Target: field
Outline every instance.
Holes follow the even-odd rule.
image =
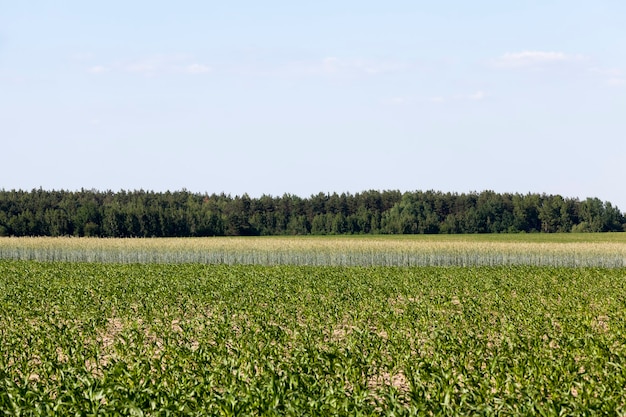
[[[169,264],[166,258],[133,259],[136,254],[185,254],[180,245],[200,245],[197,241],[126,240],[0,240],[3,258],[11,254],[40,260],[0,259],[0,414],[15,415],[469,415],[626,415],[626,269],[618,267],[564,267],[559,264],[585,254],[624,256],[622,235],[579,237],[575,235],[562,237],[523,237],[524,241],[500,237],[460,239],[371,239],[359,240],[335,239],[336,252],[327,250],[328,239],[295,239],[283,254],[282,265],[199,264],[191,255]],[[373,254],[372,241],[385,253],[415,254],[420,244],[428,254],[455,250],[471,253],[481,262],[503,260],[504,247],[523,261],[546,250],[558,266],[501,265],[497,266],[301,266],[294,254],[306,253],[301,242],[318,246],[319,253]],[[249,240],[256,253],[236,239],[228,251],[259,254],[275,240]],[[43,259],[44,255],[96,256],[106,248],[109,258],[77,262]]]
[[[241,237],[217,238],[100,239],[94,238],[0,238],[0,259],[14,259],[48,261],[125,263],[177,263],[277,265],[352,266],[479,266],[516,265],[587,267],[626,267],[626,233],[591,234],[439,235],[385,236],[291,237],[245,238]]]

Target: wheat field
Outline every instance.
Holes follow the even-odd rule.
[[[0,259],[84,262],[129,263],[181,263],[267,265],[360,266],[476,266],[515,265],[585,267],[626,267],[626,233],[606,234],[508,235],[380,236],[376,237],[351,236],[329,237],[237,237],[122,239],[30,237],[22,238],[0,238]]]

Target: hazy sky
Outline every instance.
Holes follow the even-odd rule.
[[[431,1],[184,1],[143,1],[0,0],[0,189],[110,189],[189,190],[198,192],[260,195],[292,193],[305,197],[318,192],[357,192],[370,189],[467,191],[533,192],[605,199],[626,210],[626,4],[623,0]]]

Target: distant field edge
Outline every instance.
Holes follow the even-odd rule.
[[[525,265],[567,267],[626,267],[626,233],[562,234],[415,235],[335,236],[174,238],[136,238],[0,237],[0,259],[15,259],[53,261],[119,263],[190,263],[213,264],[291,265],[396,266],[466,266]]]

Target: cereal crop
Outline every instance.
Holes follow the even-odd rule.
[[[626,233],[605,233],[603,234],[467,235],[348,237],[265,237],[122,239],[74,238],[0,238],[0,259],[15,259],[49,261],[124,263],[179,263],[273,265],[346,266],[475,266],[522,265],[568,267],[626,267]]]

